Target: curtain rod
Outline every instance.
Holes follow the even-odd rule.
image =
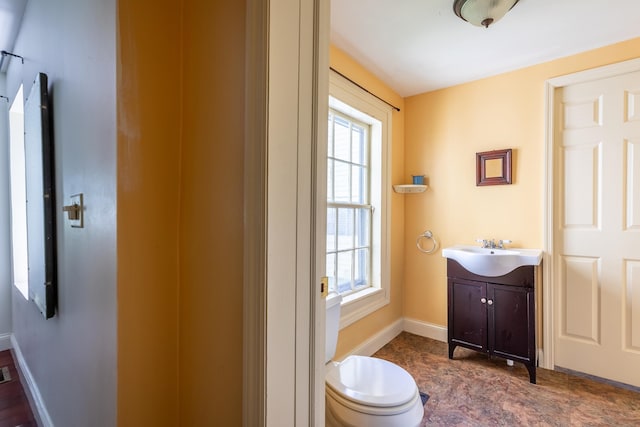
[[[331,71],[332,71],[344,78],[358,87],[379,100],[383,102],[397,111],[400,112],[400,108],[397,107],[370,91],[364,87],[332,67],[329,67]]]

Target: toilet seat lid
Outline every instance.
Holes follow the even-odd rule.
[[[343,362],[333,365],[326,374],[326,385],[345,398],[357,403],[369,406],[386,407],[397,406],[407,403],[416,395],[417,387],[413,378],[406,370],[395,364],[382,359],[362,356],[349,356]]]

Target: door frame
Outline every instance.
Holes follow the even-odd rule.
[[[556,177],[558,170],[556,151],[555,130],[555,97],[556,89],[566,86],[612,77],[633,72],[640,71],[640,59],[633,59],[549,79],[545,83],[545,103],[546,107],[545,124],[545,183],[544,218],[543,227],[544,231],[543,294],[543,347],[539,355],[540,367],[553,370],[555,366],[554,359],[555,304],[553,295],[556,285],[554,281],[556,267],[554,263],[555,254],[553,246],[556,228],[554,220],[557,207],[555,197]]]
[[[324,275],[325,263],[323,227],[316,226],[326,221],[326,184],[326,160],[321,148],[326,147],[329,68],[329,0],[247,0],[246,29],[245,120],[244,245],[243,314],[243,426],[324,426],[324,386],[325,308],[320,293],[320,277]]]

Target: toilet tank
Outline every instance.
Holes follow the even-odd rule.
[[[325,335],[326,333],[325,350],[325,363],[331,361],[335,354],[339,330],[340,314],[340,305],[342,298],[338,293],[330,293],[326,299],[326,328]]]

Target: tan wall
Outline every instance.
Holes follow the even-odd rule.
[[[179,29],[180,4],[166,1],[151,8],[146,1],[119,1],[118,6],[118,186],[117,190],[118,334],[118,426],[178,426],[178,353],[178,231],[180,188],[180,116],[181,112],[180,75],[181,39]]]
[[[392,193],[391,200],[391,299],[390,304],[340,331],[338,344],[335,357],[339,359],[372,336],[402,317],[402,290],[404,253],[403,241],[404,237],[404,195]],[[394,111],[392,119],[392,183],[407,183],[411,176],[405,176],[404,161],[405,154],[404,141],[404,126],[405,112],[403,99],[373,75],[336,47],[331,47],[330,54],[330,63],[332,67],[383,99],[400,108],[400,112]]]
[[[183,141],[180,234],[180,325],[179,329],[180,403],[180,426],[242,425],[242,340],[243,234],[244,72],[245,2],[185,1],[184,18]]]
[[[406,254],[404,300],[404,316],[438,325],[447,325],[446,273],[445,262],[440,253],[426,256],[414,250],[416,236],[426,228],[432,229],[443,247],[458,244],[475,244],[475,238],[511,239],[516,247],[543,248],[544,155],[545,145],[545,81],[550,78],[625,60],[640,56],[640,38],[493,77],[405,99],[405,170],[425,172],[431,188],[421,195],[407,198],[404,242]],[[514,184],[506,186],[475,187],[475,152],[512,147],[514,151]]]
[[[241,425],[242,343],[242,251],[244,48],[245,17],[244,2],[213,2],[202,0],[179,2],[164,1],[150,9],[147,1],[119,1],[118,138],[118,426]]]

